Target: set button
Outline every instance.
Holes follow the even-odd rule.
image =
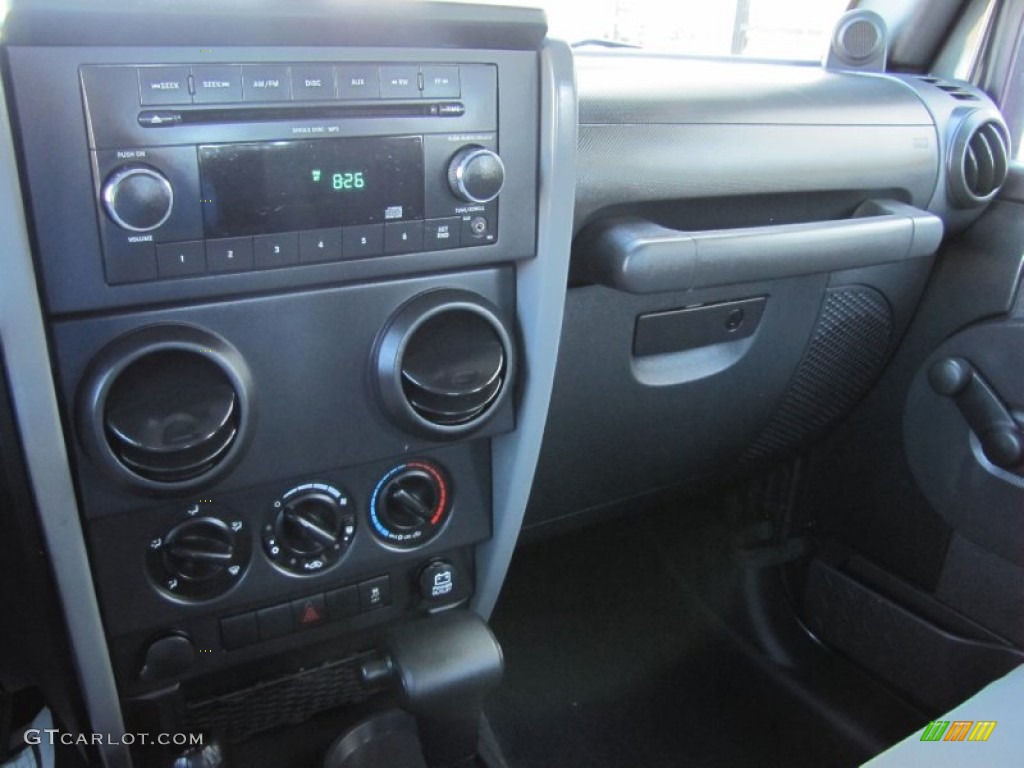
[[[391,605],[392,599],[390,576],[384,575],[324,593],[319,593],[254,611],[221,619],[221,635],[225,650],[236,650],[256,643],[286,636],[299,631],[353,618],[359,615],[385,608]]]

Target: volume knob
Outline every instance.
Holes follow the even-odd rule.
[[[107,213],[118,226],[134,232],[147,232],[162,226],[170,216],[173,206],[173,187],[163,174],[151,167],[142,165],[132,165],[119,168],[108,177],[102,188],[102,202]]]
[[[477,145],[473,145],[464,148],[453,156],[449,166],[448,181],[453,194],[466,202],[485,203],[495,199],[501,191],[505,178],[505,168],[499,156],[493,151]]]

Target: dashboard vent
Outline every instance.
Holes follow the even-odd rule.
[[[962,85],[944,80],[941,78],[933,76],[922,76],[917,79],[931,85],[946,93],[951,97],[960,101],[980,101],[979,96]]]
[[[991,200],[1005,181],[1009,165],[1009,137],[1006,127],[1002,122],[979,110],[969,114],[958,129],[954,139],[949,161],[949,185],[953,202],[959,207],[975,207]]]
[[[221,337],[191,326],[166,324],[148,326],[115,339],[95,357],[80,389],[77,413],[80,434],[89,455],[122,483],[156,493],[179,493],[204,487],[238,463],[252,419],[251,376],[239,352]]]
[[[491,302],[478,294],[456,289],[440,289],[423,293],[406,303],[391,317],[378,339],[375,352],[378,392],[385,409],[404,429],[434,439],[454,439],[479,429],[500,411],[500,406],[508,397],[515,379],[515,350],[511,335]]]
[[[475,313],[459,311],[440,313],[426,322],[411,337],[401,368],[403,390],[413,410],[427,421],[435,425],[452,426],[467,424],[479,418],[493,405],[502,389],[505,377],[505,350],[503,342],[487,319]]]

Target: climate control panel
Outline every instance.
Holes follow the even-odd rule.
[[[222,505],[200,501],[188,506],[180,516],[180,520],[168,530],[151,538],[147,546],[147,565],[150,578],[157,589],[169,598],[198,601],[216,598],[227,592],[241,580],[250,561],[252,548],[249,526],[242,517]]]
[[[435,537],[445,527],[451,508],[451,491],[449,482],[439,467],[426,461],[411,461],[399,465],[391,470],[378,482],[371,496],[369,514],[373,530],[380,540],[392,546],[406,549],[421,546]]]
[[[343,557],[355,537],[357,522],[356,513],[348,495],[334,486],[324,483],[307,483],[290,489],[273,503],[263,530],[263,544],[266,555],[276,565],[287,572],[300,575],[314,574],[331,567]]]

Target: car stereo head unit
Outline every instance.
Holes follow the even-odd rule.
[[[498,201],[506,171],[498,152],[497,67],[485,64],[412,65],[316,62],[279,64],[157,65],[86,65],[81,68],[107,283],[111,285],[280,268],[497,243]]]

